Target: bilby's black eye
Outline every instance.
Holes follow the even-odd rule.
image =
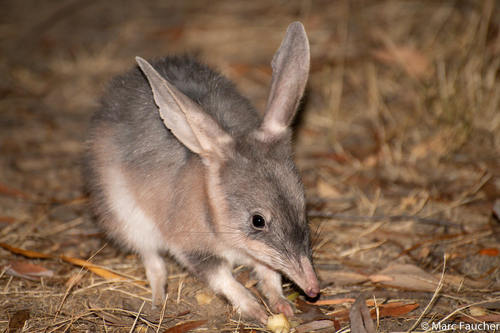
[[[263,230],[265,228],[266,224],[265,218],[258,214],[256,214],[252,216],[252,225],[255,229],[259,230]]]

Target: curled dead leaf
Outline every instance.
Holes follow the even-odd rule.
[[[8,333],[9,332],[18,332],[22,331],[26,321],[30,318],[30,310],[26,309],[21,309],[23,310],[18,310],[13,313],[9,313]]]
[[[335,285],[352,285],[362,283],[370,279],[365,275],[353,272],[343,271],[339,271],[321,270],[320,268],[317,272],[321,281],[329,283],[335,283]]]
[[[40,265],[34,264],[27,261],[14,261],[9,263],[6,267],[6,274],[23,278],[31,280],[37,280],[41,277],[52,277],[54,274],[54,272]]]
[[[64,261],[79,266],[86,268],[96,274],[106,279],[126,280],[126,278],[103,267],[98,266],[87,261],[82,259],[64,256],[59,257]]]
[[[96,274],[106,279],[126,280],[126,277],[116,273],[112,272],[108,269],[91,263],[85,260],[62,255],[58,257],[64,261],[78,266],[86,268]],[[0,243],[0,247],[4,248],[12,253],[21,255],[28,258],[46,259],[53,258],[57,258],[58,256],[43,253],[24,249],[15,247],[5,243]],[[145,283],[142,281],[134,281],[137,283]]]
[[[369,311],[366,305],[365,297],[360,294],[352,306],[349,312],[349,317],[351,325],[351,333],[375,333],[375,327]]]
[[[392,276],[379,274],[372,274],[374,275],[370,275],[369,278],[372,282],[377,283],[391,281],[395,280],[394,279]]]
[[[370,280],[375,283],[378,283],[383,285],[407,290],[426,291],[434,291],[439,283],[439,279],[428,273],[416,266],[408,264],[393,264],[384,269],[377,274],[370,276]]]
[[[330,320],[318,320],[300,325],[295,328],[296,333],[303,333],[312,331],[317,330],[324,329],[332,327],[334,327],[334,322]]]
[[[7,216],[0,216],[0,223],[7,224],[11,224],[15,222],[16,220],[15,218]]]
[[[496,322],[500,322],[500,314],[485,314],[487,315],[479,316],[471,316],[469,315],[465,316],[461,316],[457,318],[459,322],[460,321],[474,323],[487,322],[491,322],[495,323]]]
[[[29,250],[27,250],[15,247],[5,243],[0,243],[0,247],[4,248],[6,250],[11,252],[15,254],[18,254],[24,256],[28,258],[34,258],[43,259],[52,258],[52,256],[51,255],[38,252]]]
[[[356,300],[353,298],[340,298],[338,299],[322,299],[310,304],[313,304],[317,306],[328,305],[335,305],[348,303],[352,303]]]
[[[203,325],[208,321],[206,320],[197,320],[195,321],[191,321],[182,323],[169,328],[164,331],[164,333],[184,333],[199,327]]]
[[[500,250],[496,248],[483,248],[485,249],[481,249],[478,253],[481,255],[489,256],[494,257],[499,255],[500,254]]]
[[[414,310],[419,307],[419,304],[415,303],[391,302],[393,303],[381,304],[378,305],[379,313],[379,317],[398,317],[406,314]],[[347,320],[349,317],[349,310],[342,310],[332,313],[338,320]],[[372,318],[376,318],[376,313],[375,309],[371,309],[370,314]],[[373,305],[369,300],[365,303]]]

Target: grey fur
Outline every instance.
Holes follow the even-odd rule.
[[[204,252],[194,251],[195,252],[190,252],[186,254],[187,260],[190,263],[189,268],[195,273],[199,275],[203,278],[207,278],[205,275],[214,269],[217,269],[219,265],[223,264],[224,259],[208,251]]]
[[[317,294],[319,287],[310,263],[311,255],[303,186],[292,158],[291,135],[288,127],[295,113],[306,83],[309,64],[309,47],[303,26],[296,21],[290,25],[284,40],[273,60],[273,76],[268,106],[263,119],[246,98],[242,97],[230,81],[190,57],[168,57],[150,64],[141,58],[137,58],[139,66],[112,81],[99,110],[92,118],[86,162],[87,178],[93,199],[94,207],[103,227],[114,240],[142,255],[153,292],[153,299],[156,304],[162,296],[166,272],[158,254],[167,250],[182,264],[208,281],[217,292],[221,292],[246,315],[265,322],[265,313],[254,299],[228,277],[228,271],[234,263],[252,264],[265,280],[263,289],[277,310],[291,312],[272,270],[280,269],[310,294]],[[251,224],[252,214],[265,215],[267,222],[264,232],[255,230]],[[226,294],[221,281],[232,284],[231,292]],[[151,243],[146,239],[151,228]]]

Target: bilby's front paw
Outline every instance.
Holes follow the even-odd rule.
[[[293,317],[294,313],[293,309],[290,303],[285,298],[281,297],[277,298],[277,299],[270,302],[271,309],[276,313],[282,313],[288,318]]]
[[[239,310],[243,316],[248,318],[257,320],[263,324],[263,325],[267,325],[268,316],[264,308],[256,301],[252,300],[253,301],[246,302],[246,303],[239,306]]]
[[[152,288],[152,309],[156,309],[157,308],[162,309],[166,296],[165,291],[165,287],[163,286],[159,286],[155,288]]]

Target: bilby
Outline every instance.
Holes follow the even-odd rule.
[[[100,223],[110,237],[126,248],[140,254],[151,287],[153,305],[161,305],[164,299],[167,273],[163,255],[168,253],[195,275],[206,281],[214,291],[224,296],[245,316],[265,323],[268,316],[262,304],[231,275],[235,264],[251,266],[259,281],[258,285],[273,311],[293,316],[292,307],[283,295],[280,272],[284,273],[312,298],[319,294],[319,284],[311,262],[310,232],[306,218],[304,189],[292,157],[290,124],[296,112],[308,78],[310,60],[308,39],[302,24],[294,21],[289,27],[282,42],[272,61],[272,80],[266,109],[262,117],[244,96],[240,94],[229,80],[190,57],[169,57],[150,63],[137,56],[138,67],[113,80],[91,122],[86,159],[86,174],[94,209]]]

